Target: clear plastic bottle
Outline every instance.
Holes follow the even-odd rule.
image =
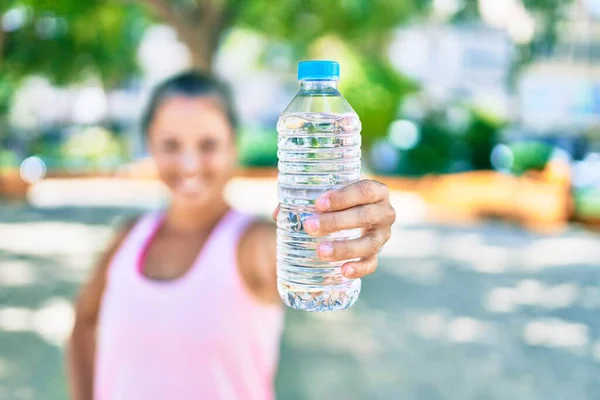
[[[361,279],[347,279],[341,273],[341,266],[345,262],[330,262],[319,259],[315,251],[319,244],[326,241],[354,239],[360,236],[360,230],[346,230],[324,237],[311,237],[304,231],[303,224],[306,218],[315,213],[315,200],[326,191],[339,188],[359,180],[361,167],[361,124],[357,115],[338,90],[339,64],[333,61],[307,61],[299,63],[298,78],[301,83],[300,91],[281,115],[277,124],[278,138],[278,189],[280,208],[277,224],[277,263],[278,291],[285,304],[292,308],[310,311],[329,311],[346,309],[354,304],[360,293]]]

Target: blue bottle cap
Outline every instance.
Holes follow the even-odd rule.
[[[339,63],[335,61],[316,60],[314,61],[303,61],[298,64],[298,80],[311,79],[339,79],[340,73]]]

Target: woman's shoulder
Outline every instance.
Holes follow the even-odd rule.
[[[153,220],[159,218],[164,214],[164,210],[150,210],[127,215],[119,218],[112,224],[114,233],[112,240],[106,248],[105,255],[111,258],[122,245],[129,236],[133,234],[136,229],[142,229],[144,225],[149,223]]]
[[[276,278],[275,274],[276,254],[276,227],[274,223],[266,219],[255,217],[250,221],[239,242],[238,251],[238,264],[241,276],[245,282],[247,287],[256,299],[265,303],[272,304],[278,302],[278,295],[276,291]]]
[[[112,259],[114,255],[129,235],[145,216],[147,214],[140,214],[138,215],[128,216],[114,223],[114,232],[112,240],[106,248],[104,256],[108,260]]]
[[[269,235],[274,233],[276,229],[276,226],[273,221],[267,219],[267,218],[246,213],[239,212],[239,216],[240,214],[244,220],[244,229],[242,237],[246,239],[256,237],[257,239],[265,235]]]
[[[78,319],[93,323],[97,322],[99,308],[106,284],[107,280],[107,272],[112,259],[126,238],[138,222],[141,216],[131,216],[112,223],[116,228],[112,240],[96,262],[96,266],[92,272],[86,283],[82,288],[79,294],[76,308],[77,308]]]

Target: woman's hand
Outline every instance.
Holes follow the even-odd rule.
[[[306,219],[303,224],[306,232],[312,236],[323,236],[346,229],[362,228],[364,234],[359,239],[325,242],[320,244],[317,250],[317,254],[321,259],[331,261],[340,261],[357,258],[360,260],[347,262],[342,267],[342,274],[349,278],[358,278],[373,273],[377,267],[377,254],[389,239],[391,235],[391,226],[394,222],[396,217],[395,211],[389,201],[389,190],[384,184],[373,180],[362,180],[337,190],[326,192],[317,199],[316,204],[317,214]],[[274,218],[277,214],[278,209],[274,212]]]

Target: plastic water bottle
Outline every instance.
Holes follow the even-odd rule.
[[[277,222],[277,266],[278,290],[281,298],[287,306],[308,311],[329,311],[346,309],[355,303],[360,293],[361,279],[348,279],[341,274],[341,266],[345,262],[330,262],[319,259],[316,251],[319,244],[326,241],[357,239],[361,233],[358,229],[342,231],[325,237],[311,237],[304,231],[303,222],[315,212],[315,200],[326,191],[343,187],[360,179],[361,159],[361,124],[357,115],[338,90],[339,64],[333,61],[306,61],[299,64],[298,78],[301,83],[300,91],[281,115],[277,124],[278,138],[278,190],[280,210]]]

